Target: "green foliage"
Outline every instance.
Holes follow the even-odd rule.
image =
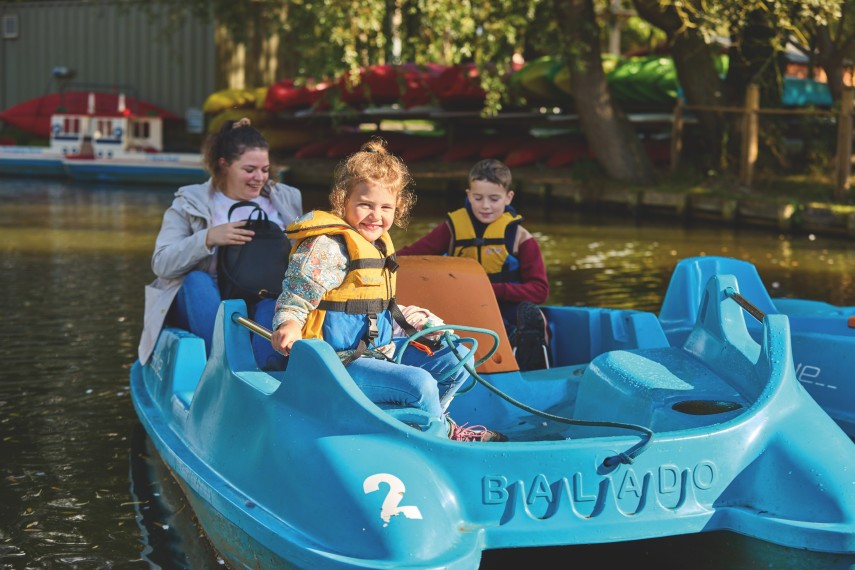
[[[639,17],[634,16],[626,19],[621,28],[621,49],[622,53],[644,52],[664,45],[667,36],[660,30]]]
[[[509,69],[514,54],[523,52],[528,34],[539,34],[541,27],[552,27],[542,10],[537,21],[534,16],[545,0],[494,0],[490,2],[467,0],[154,0],[143,4],[171,25],[179,26],[185,17],[210,18],[226,28],[234,41],[242,43],[259,34],[264,37],[278,35],[291,54],[299,77],[330,78],[349,72],[354,75],[360,67],[375,64],[408,62],[452,65],[463,62],[473,62],[479,66],[491,109],[499,110],[504,96],[504,84],[500,79]]]

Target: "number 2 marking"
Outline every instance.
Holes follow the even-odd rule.
[[[403,514],[406,518],[413,519],[422,519],[422,515],[417,506],[399,506],[406,489],[404,483],[396,476],[386,473],[380,473],[369,476],[365,479],[363,485],[363,489],[366,494],[378,491],[380,487],[380,483],[384,483],[388,485],[389,489],[383,502],[380,515],[384,523],[383,527],[387,526],[392,516]]]

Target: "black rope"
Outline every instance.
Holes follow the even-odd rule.
[[[651,444],[654,432],[648,428],[640,425],[616,422],[579,420],[556,415],[533,408],[509,396],[482,378],[471,364],[467,362],[464,366],[474,379],[488,389],[511,404],[523,410],[542,417],[566,424],[590,427],[604,427],[625,429],[639,431],[644,434],[643,439],[624,452],[603,459],[603,466],[610,468],[620,463],[629,464]],[[446,331],[443,338],[455,356],[460,360],[462,358],[453,344],[449,333]],[[462,393],[459,389],[457,393]]]

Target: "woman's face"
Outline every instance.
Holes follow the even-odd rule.
[[[346,201],[344,211],[344,220],[359,232],[368,242],[373,242],[390,229],[394,220],[396,205],[396,195],[387,187],[371,182],[361,182],[352,191]]]
[[[228,197],[235,200],[252,200],[258,197],[262,189],[268,180],[270,167],[268,150],[262,149],[248,149],[236,160],[228,165],[222,157],[219,164],[225,171],[224,186],[221,190]]]

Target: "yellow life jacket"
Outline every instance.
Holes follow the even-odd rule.
[[[452,233],[452,242],[451,251],[453,256],[473,258],[483,266],[492,282],[520,282],[519,260],[513,250],[517,229],[523,217],[507,209],[498,219],[486,226],[482,234],[477,236],[470,208],[462,208],[447,214]]]
[[[316,310],[310,312],[302,332],[304,338],[321,338],[331,344],[336,351],[341,351],[358,348],[360,340],[365,340],[367,345],[382,346],[392,341],[392,318],[388,307],[395,297],[397,264],[394,259],[394,246],[388,233],[384,233],[380,239],[386,250],[385,256],[376,245],[368,241],[342,219],[328,212],[313,211],[299,218],[286,228],[286,235],[295,242],[292,248],[292,254],[300,242],[307,238],[320,235],[339,236],[344,240],[350,261],[347,273],[341,285],[325,294]]]

